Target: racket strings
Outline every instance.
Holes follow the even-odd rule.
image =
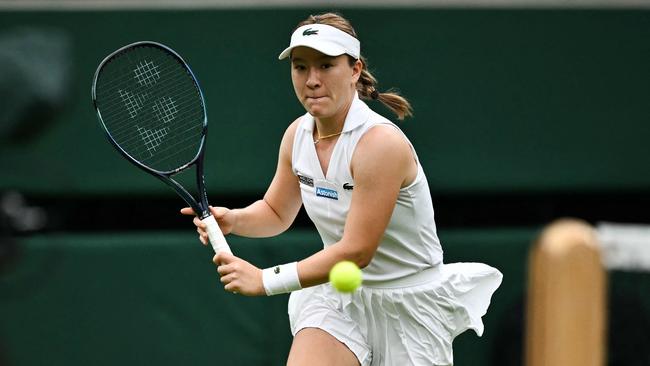
[[[130,78],[122,76],[115,79],[123,79],[111,82],[111,80],[104,84],[104,88],[117,89],[120,96],[118,99],[116,95],[112,97],[106,96],[107,99],[103,101],[103,108],[113,112],[121,110],[126,103],[129,111],[133,108],[141,109],[142,104],[149,98],[149,93],[145,92],[135,94],[127,88],[132,87]],[[167,87],[168,92],[178,98],[187,98],[200,96],[197,89],[184,86],[180,87],[176,86],[177,87]],[[180,75],[176,74],[174,80],[170,80],[170,82],[175,84],[183,81],[190,75]],[[110,84],[119,84],[119,86]]]
[[[175,152],[176,154],[183,153],[186,151],[195,152],[196,148],[192,145],[198,137],[192,135],[182,139],[178,139],[173,143],[168,142],[163,145],[163,149],[156,146],[149,148],[146,144],[135,150],[136,153],[141,155],[145,154],[145,147],[147,148],[146,152],[150,154],[152,149],[157,152],[158,160],[159,163],[166,162],[170,163],[176,157],[168,155],[171,152]],[[156,133],[145,129],[138,129],[139,136],[134,136],[129,140],[136,143],[143,139],[142,136],[147,133]],[[165,136],[160,136],[161,139]],[[122,143],[127,144],[128,142]]]
[[[177,163],[171,163],[180,155],[188,150],[195,154],[198,149],[196,146],[201,137],[201,131],[197,131],[193,126],[177,132],[173,135],[169,135],[169,127],[149,128],[136,126],[137,134],[131,132],[122,136],[116,136],[115,139],[121,147],[135,157],[138,157],[140,161],[154,168],[164,161],[169,162],[177,167],[163,168],[158,168],[158,170],[172,170],[181,165]],[[181,159],[184,161],[189,161],[189,159]],[[196,118],[202,118],[198,114]],[[170,164],[163,164],[167,166]]]
[[[152,168],[161,171],[171,171],[182,167],[193,160],[199,151],[203,140],[205,121],[205,115],[201,94],[191,74],[182,63],[165,51],[156,48],[140,47],[132,49],[116,57],[106,64],[98,78],[97,87],[97,103],[106,130],[120,147],[135,159]]]
[[[145,103],[150,99],[149,93],[145,92],[136,94],[126,91],[120,88],[118,91],[120,98],[116,96],[110,97],[103,103],[103,110],[105,110],[110,114],[120,114],[126,108],[131,119],[137,117],[137,112],[143,108]],[[160,104],[169,104],[177,99],[187,100],[191,100],[200,96],[196,90],[192,90],[176,88],[169,88],[169,94],[174,96],[174,99],[168,96],[163,96],[159,99],[155,101],[152,107],[154,110],[160,107]],[[126,130],[129,130],[130,124],[128,120],[125,120],[122,127]],[[119,134],[119,125],[112,129]],[[203,113],[199,109],[198,113]]]
[[[133,130],[133,124],[126,124],[121,126],[113,128],[111,132],[114,137],[124,142],[129,142],[129,136],[133,137],[132,128]],[[199,118],[197,119],[203,118],[203,112],[194,112],[192,113],[184,115],[184,118]],[[166,123],[172,122],[176,118],[171,118],[169,115],[165,117],[166,119]],[[196,126],[189,126],[188,130],[192,130],[196,128]],[[178,132],[187,132],[187,130],[181,131]]]
[[[153,102],[152,109],[156,116],[157,117],[162,118],[160,122],[167,122],[171,121],[170,114],[174,114],[178,113],[178,104],[175,98],[163,97],[162,98]],[[136,100],[136,102],[130,99],[121,103],[114,103],[114,105],[110,105],[105,110],[109,115],[122,113],[125,108],[128,112],[130,117],[132,120],[137,117],[139,111],[142,110],[147,97],[143,98],[145,99]],[[121,129],[128,131],[131,124],[127,123],[113,127],[114,132],[120,133]],[[170,108],[170,104],[173,104],[173,111],[166,108]],[[202,114],[201,110],[196,113]],[[128,120],[123,122],[129,122]]]

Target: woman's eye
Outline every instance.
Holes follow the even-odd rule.
[[[322,64],[321,67],[323,69],[327,69],[333,66],[332,64],[328,63],[324,64]]]
[[[294,69],[297,70],[301,70],[299,71],[305,70],[305,66],[303,65],[294,65]]]

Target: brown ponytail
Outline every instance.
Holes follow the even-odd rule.
[[[361,75],[356,85],[357,90],[361,99],[370,100],[378,100],[397,115],[398,120],[402,120],[406,117],[411,117],[413,113],[410,103],[395,90],[389,90],[385,92],[380,92],[376,89],[377,81],[373,75],[368,70],[368,63],[364,57],[360,55],[360,60],[363,65]],[[351,35],[356,38],[358,38],[350,22],[339,14],[333,13],[326,13],[317,15],[311,15],[306,19],[298,24],[296,28],[310,24],[323,24],[335,27]],[[351,56],[348,57],[351,67],[357,61]]]
[[[411,106],[407,99],[399,95],[398,91],[392,90],[384,92],[379,92],[376,87],[377,81],[373,75],[368,71],[366,59],[361,55],[360,59],[363,64],[363,68],[359,79],[356,86],[358,92],[361,98],[367,100],[369,99],[378,100],[388,108],[394,112],[399,120],[402,120],[406,117],[410,117],[413,115]],[[356,60],[350,56],[352,66]]]

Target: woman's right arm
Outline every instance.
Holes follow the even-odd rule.
[[[298,213],[302,203],[298,178],[293,174],[291,161],[294,136],[299,120],[298,118],[287,128],[281,142],[277,167],[274,177],[263,198],[244,208],[231,210],[221,207],[211,207],[211,210],[224,234],[232,233],[240,236],[251,237],[266,237],[278,235],[286,230],[293,222]],[[207,235],[204,230],[205,226],[199,219],[195,217],[194,222],[198,229],[201,241],[205,244],[207,243]],[[184,208],[180,212],[187,215],[195,215],[191,208]]]

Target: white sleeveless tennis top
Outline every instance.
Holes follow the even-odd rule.
[[[307,213],[315,225],[326,247],[341,240],[354,189],[354,181],[350,172],[350,162],[356,146],[362,135],[370,128],[379,124],[387,124],[399,128],[385,118],[371,110],[365,103],[355,96],[345,121],[343,131],[334,147],[326,176],[324,176],[317,156],[313,140],[314,118],[308,113],[302,117],[296,130],[292,154],[292,166],[294,174],[299,178],[302,200]],[[412,145],[411,145],[418,167],[417,176],[410,185],[401,189],[391,219],[371,262],[363,271],[364,284],[380,283],[405,277],[442,263],[443,253],[437,235],[433,208],[427,180]]]

